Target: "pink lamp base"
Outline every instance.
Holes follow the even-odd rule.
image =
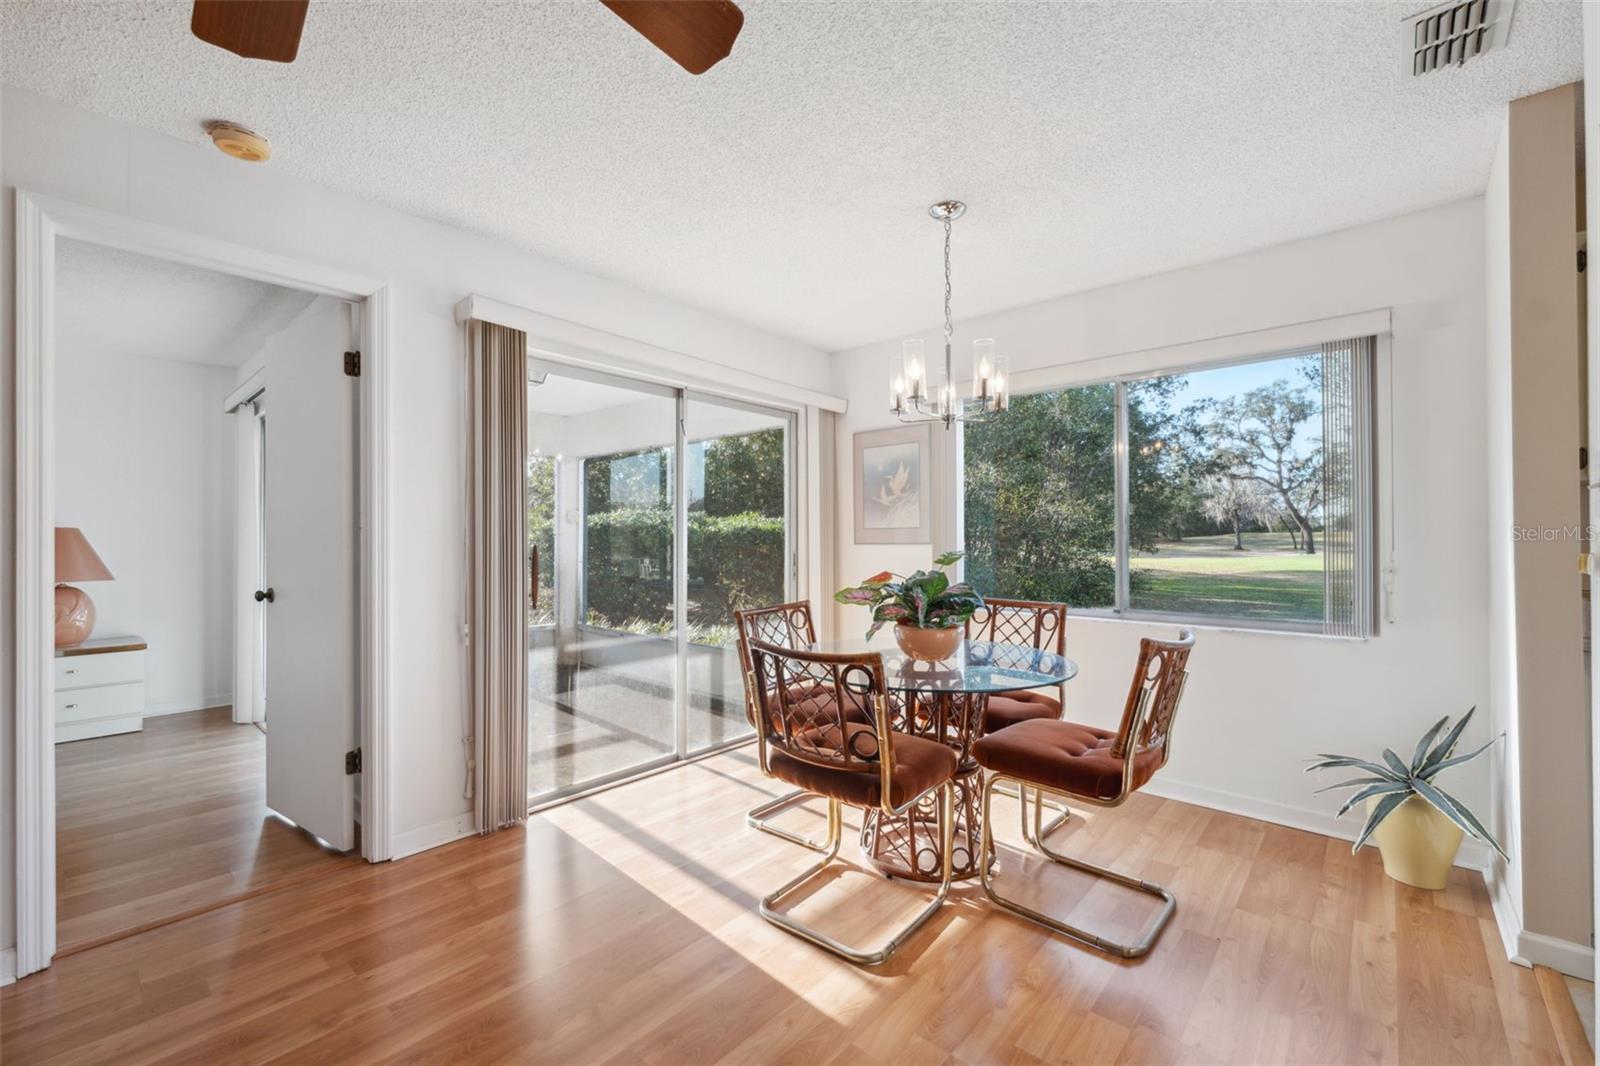
[[[55,646],[59,648],[76,646],[88,639],[92,632],[96,621],[96,614],[93,602],[86,592],[76,587],[68,585],[57,585],[55,589],[55,625],[54,638]]]

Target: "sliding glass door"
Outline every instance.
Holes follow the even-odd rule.
[[[531,608],[529,633],[530,803],[543,802],[748,737],[732,612],[791,598],[792,415],[782,412],[595,372],[535,363],[529,382],[528,500]]]
[[[687,747],[691,752],[749,736],[754,732],[745,713],[734,611],[789,601],[794,559],[790,540],[789,415],[691,394],[686,401],[687,473],[687,610],[688,698]]]

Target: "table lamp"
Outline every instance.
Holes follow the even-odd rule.
[[[75,527],[55,527],[55,644],[57,648],[72,647],[83,643],[92,633],[96,618],[93,601],[84,591],[65,582],[112,580],[113,576],[79,529]]]

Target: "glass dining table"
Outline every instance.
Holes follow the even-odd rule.
[[[1060,654],[1023,645],[964,640],[950,658],[937,662],[922,662],[903,655],[896,645],[857,639],[818,642],[810,650],[837,653],[881,652],[896,730],[941,741],[958,751],[952,863],[953,879],[965,880],[977,877],[981,838],[981,799],[984,785],[983,772],[972,756],[972,745],[981,735],[983,716],[991,695],[1064,685],[1078,674],[1078,664]],[[900,817],[890,817],[875,808],[865,812],[860,844],[869,860],[887,876],[938,883],[942,869],[940,809],[936,792]]]

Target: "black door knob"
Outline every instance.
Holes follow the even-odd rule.
[[[254,593],[254,597],[257,602],[265,601],[270,603],[275,601],[275,593],[273,588],[270,587],[265,590],[258,590]]]

